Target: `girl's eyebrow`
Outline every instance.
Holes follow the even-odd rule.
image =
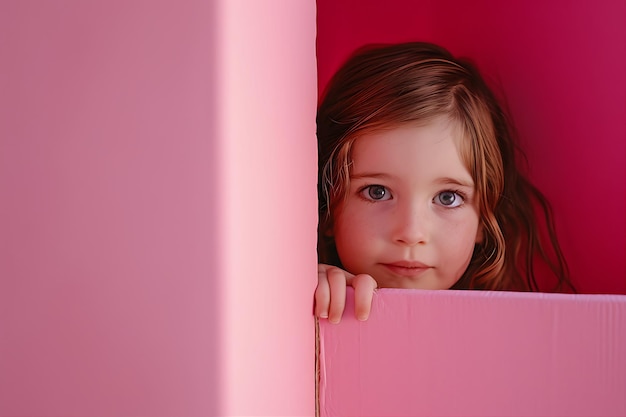
[[[455,178],[448,177],[444,177],[436,180],[436,183],[443,185],[456,185],[469,188],[474,188],[474,184],[472,180],[468,181],[462,180]]]
[[[385,179],[389,179],[394,177],[388,174],[372,172],[373,173],[365,172],[363,173],[354,173],[350,174],[350,179],[357,179],[370,178]]]
[[[448,177],[442,177],[435,180],[435,184],[446,185],[452,185],[464,187],[474,189],[474,184],[472,180],[464,180],[456,178]],[[362,173],[354,173],[350,175],[350,179],[355,180],[364,179],[366,178],[371,179],[393,179],[394,176],[387,174],[383,173],[371,172],[364,172]]]

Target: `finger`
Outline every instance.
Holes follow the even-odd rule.
[[[318,268],[318,284],[315,293],[315,308],[314,313],[316,317],[323,318],[328,318],[329,309],[330,301],[330,289],[326,273],[326,268],[324,268],[320,265]]]
[[[330,292],[330,304],[328,318],[331,323],[339,323],[345,308],[346,296],[346,276],[344,271],[338,268],[329,268],[326,272],[326,277],[328,281]]]
[[[361,274],[354,277],[352,281],[352,285],[355,291],[355,315],[357,319],[363,321],[368,319],[371,311],[371,307],[374,293],[377,287],[377,282],[369,275],[365,274]]]

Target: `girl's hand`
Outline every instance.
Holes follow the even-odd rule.
[[[331,323],[339,323],[341,319],[345,306],[346,298],[346,286],[352,286],[355,291],[355,315],[358,320],[367,320],[370,313],[372,300],[374,291],[377,287],[377,283],[371,276],[366,274],[354,275],[337,267],[324,264],[318,264],[318,285],[315,294],[315,315],[320,318],[328,318]]]

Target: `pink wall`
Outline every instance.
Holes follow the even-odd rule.
[[[313,415],[314,406],[312,293],[315,285],[316,201],[314,3],[222,1],[121,1],[109,2],[8,0],[0,3],[0,97],[0,416],[116,416]]]
[[[315,3],[287,0],[273,1],[225,0],[221,3],[219,56],[221,123],[219,136],[222,140],[221,162],[223,167],[221,218],[224,269],[223,288],[223,361],[225,415],[310,416],[314,415],[314,322],[312,314],[313,295],[316,284],[317,198],[317,148],[315,134],[316,82],[315,45]]]
[[[626,3],[622,0],[585,1],[551,0],[541,2],[513,1],[469,2],[462,0],[424,1],[402,0],[374,1],[352,0],[318,0],[318,67],[320,88],[324,87],[331,75],[353,49],[365,43],[422,40],[443,44],[456,54],[471,57],[493,83],[504,91],[528,157],[530,176],[549,197],[553,205],[563,248],[579,291],[591,293],[626,293],[626,155]]]

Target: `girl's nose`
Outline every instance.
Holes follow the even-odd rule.
[[[394,217],[394,230],[393,239],[396,243],[407,246],[414,246],[418,244],[427,243],[428,237],[429,219],[427,207],[422,207],[416,203],[408,203],[406,204],[399,204]]]

